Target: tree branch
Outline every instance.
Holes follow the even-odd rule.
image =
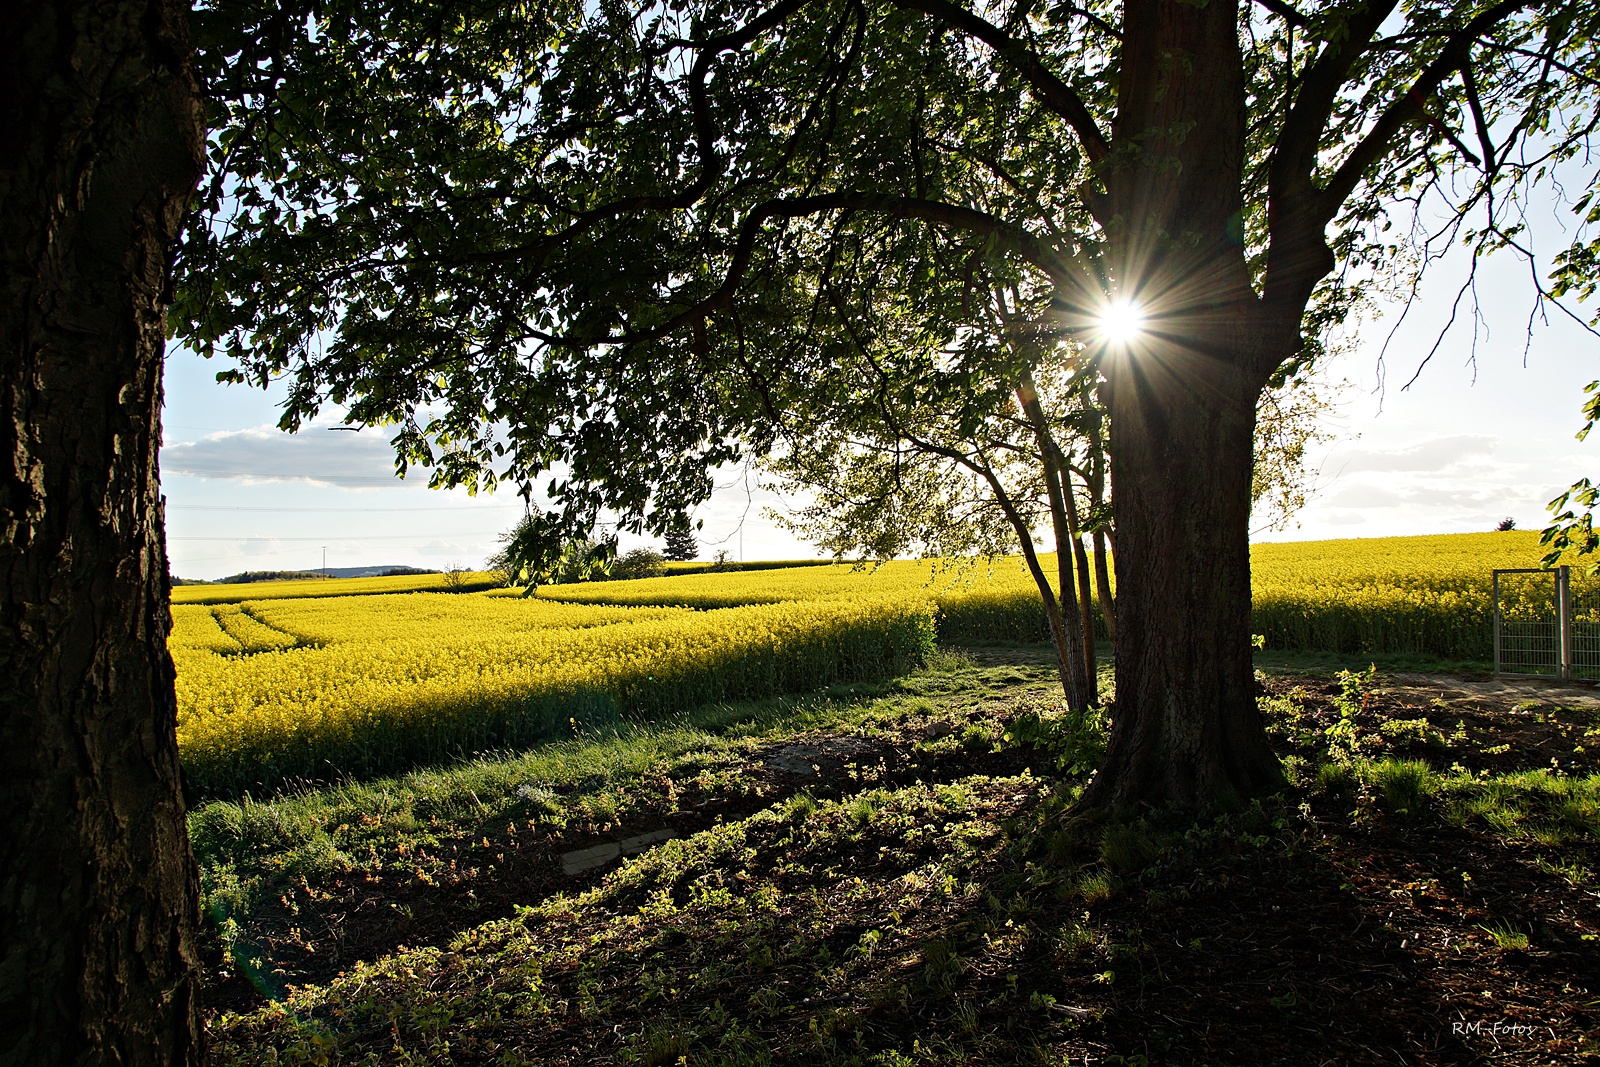
[[[1073,5],[1069,5],[1059,10],[1076,14],[1102,32],[1115,39],[1120,41],[1123,35],[1120,30],[1084,7]]]
[[[1301,85],[1273,150],[1268,182],[1269,204],[1276,205],[1289,196],[1302,192],[1310,184],[1323,131],[1349,71],[1398,2],[1394,0],[1377,0],[1349,21],[1344,38],[1327,43],[1301,81]]]
[[[1482,12],[1449,37],[1440,53],[1405,93],[1389,107],[1338,168],[1323,190],[1321,209],[1326,219],[1331,219],[1368,170],[1388,149],[1390,141],[1401,128],[1423,116],[1423,99],[1433,93],[1448,75],[1469,62],[1472,43],[1488,29],[1526,6],[1530,0],[1502,0]]]
[[[1261,6],[1285,19],[1291,26],[1304,27],[1310,24],[1309,20],[1291,5],[1280,0],[1254,0]]]
[[[1492,176],[1498,169],[1498,152],[1494,145],[1480,100],[1475,78],[1469,61],[1461,66],[1461,73],[1471,113],[1473,116],[1484,157],[1482,165],[1486,173]]]
[[[687,41],[672,42],[675,46],[691,49],[698,53],[689,75],[689,93],[701,170],[693,182],[676,192],[666,195],[628,197],[607,203],[577,215],[567,227],[517,247],[459,256],[459,262],[492,264],[541,256],[589,230],[598,223],[620,215],[653,210],[681,210],[695,205],[724,171],[722,160],[715,147],[718,137],[706,96],[706,83],[713,60],[723,52],[741,48],[807,6],[812,0],[786,0],[734,31],[699,42]]]
[[[1458,151],[1462,156],[1475,165],[1484,166],[1484,162],[1478,155],[1472,152],[1442,120],[1427,110],[1424,102],[1420,106],[1420,117]]]
[[[616,339],[622,343],[640,343],[658,339],[730,306],[752,258],[755,242],[762,225],[773,219],[787,220],[832,211],[846,211],[887,215],[904,220],[920,220],[997,239],[1000,249],[1011,252],[1049,275],[1059,289],[1082,284],[1069,260],[1023,228],[975,209],[917,198],[858,192],[840,192],[806,197],[770,200],[752,209],[744,219],[722,285],[712,294],[655,328]]]
[[[944,0],[890,0],[900,8],[919,11],[946,22],[966,34],[986,43],[1027,82],[1040,103],[1065,120],[1072,127],[1091,162],[1099,162],[1109,154],[1109,143],[1081,98],[1054,73],[1023,43],[1000,28],[962,7]]]

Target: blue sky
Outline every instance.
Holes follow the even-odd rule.
[[[1422,300],[1379,358],[1398,309],[1360,329],[1356,343],[1329,365],[1329,374],[1351,383],[1337,417],[1327,423],[1337,439],[1315,451],[1317,492],[1288,531],[1263,535],[1263,539],[1302,539],[1486,530],[1503,517],[1515,518],[1520,528],[1540,528],[1549,520],[1545,503],[1580,477],[1600,474],[1600,435],[1579,443],[1583,385],[1600,377],[1600,340],[1554,308],[1528,332],[1532,293],[1525,264],[1503,255],[1479,267],[1483,317],[1474,358],[1471,325],[1455,329],[1425,366],[1423,361],[1447,318],[1466,266],[1460,258],[1445,261],[1425,280]]]
[[[1305,539],[1487,530],[1508,515],[1525,529],[1544,525],[1546,501],[1579,477],[1600,474],[1600,433],[1584,444],[1575,440],[1584,383],[1600,377],[1600,341],[1554,311],[1525,343],[1531,296],[1526,265],[1504,254],[1479,268],[1483,315],[1474,361],[1470,323],[1458,326],[1409,388],[1405,388],[1445,322],[1466,266],[1459,256],[1438,263],[1425,281],[1420,302],[1390,342],[1380,375],[1379,356],[1398,309],[1362,326],[1347,349],[1324,368],[1327,378],[1351,383],[1327,428],[1337,439],[1313,450],[1316,492],[1289,530],[1259,534],[1260,539]],[[168,354],[162,466],[173,573],[186,577],[213,578],[247,569],[311,569],[327,565],[479,566],[521,510],[514,491],[479,496],[427,490],[425,472],[397,481],[385,433],[336,431],[330,416],[292,436],[274,429],[282,392],[218,385],[213,376],[222,368],[175,346]],[[699,512],[704,559],[719,547],[747,559],[808,557],[817,554],[764,518],[763,509],[783,504],[740,470],[721,471],[716,494]]]

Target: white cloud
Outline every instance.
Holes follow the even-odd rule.
[[[1324,502],[1326,506],[1337,508],[1363,508],[1397,506],[1403,502],[1397,494],[1381,487],[1369,484],[1348,485]]]
[[[1324,465],[1324,470],[1339,475],[1366,471],[1389,472],[1437,472],[1453,467],[1472,457],[1492,455],[1498,438],[1487,435],[1464,434],[1433,438],[1400,449],[1388,450],[1353,449],[1333,457]]]
[[[297,482],[357,489],[401,485],[393,471],[393,448],[381,430],[334,430],[335,422],[320,420],[295,434],[287,434],[270,425],[213,433],[194,441],[185,441],[164,445],[161,455],[162,474],[212,479],[232,479],[248,484],[275,482]]]
[[[473,560],[485,553],[482,546],[470,546],[458,541],[448,541],[435,539],[427,542],[415,550],[421,554],[432,557],[443,557],[462,562]]]

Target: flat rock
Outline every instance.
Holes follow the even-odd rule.
[[[850,737],[826,738],[814,743],[792,743],[773,750],[761,758],[763,765],[778,773],[801,778],[816,778],[835,772],[847,762],[869,753],[876,753],[877,748],[869,742]]]
[[[677,837],[676,832],[670,829],[661,829],[611,842],[606,842],[586,848],[565,853],[561,858],[563,871],[566,875],[571,876],[608,865],[626,855],[636,855],[655,845]]]

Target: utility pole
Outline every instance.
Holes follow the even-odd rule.
[[[328,577],[326,555],[326,546],[323,546],[322,551],[323,556],[322,563],[322,567],[325,577]]]

